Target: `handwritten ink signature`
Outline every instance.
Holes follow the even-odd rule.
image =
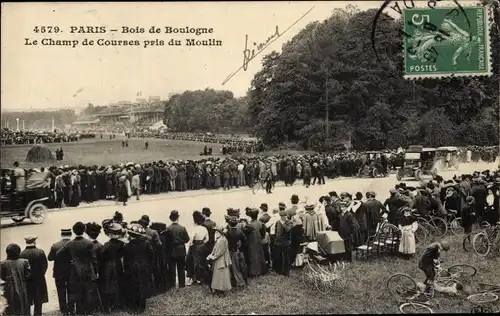
[[[222,84],[223,85],[229,81],[233,77],[242,69],[245,71],[248,69],[248,63],[252,60],[268,47],[271,44],[283,35],[290,29],[294,26],[315,8],[314,6],[306,12],[298,19],[283,32],[281,34],[277,25],[275,29],[275,33],[268,37],[266,41],[262,43],[257,44],[256,42],[253,42],[254,49],[248,49],[248,34],[245,35],[245,47],[243,51],[243,62],[242,66],[232,73],[226,77]]]
[[[248,63],[254,58],[256,53],[255,49],[250,50],[249,48],[248,50],[248,34],[246,34],[245,37],[245,48],[243,51],[243,70],[246,71],[248,67]],[[279,38],[281,35],[279,32],[279,27],[277,26],[274,34],[268,37],[268,38],[265,43],[260,43],[258,44],[254,42],[253,45],[256,46],[257,52],[261,51],[267,47],[270,44],[271,40]]]

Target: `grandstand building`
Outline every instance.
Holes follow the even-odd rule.
[[[148,99],[142,98],[133,103],[126,101],[119,102],[102,108],[96,113],[92,113],[91,117],[83,118],[78,121],[73,123],[74,126],[93,126],[120,125],[124,126],[137,125],[150,125],[163,120],[164,105],[159,97],[151,97]]]

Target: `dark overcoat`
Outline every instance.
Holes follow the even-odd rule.
[[[20,253],[20,258],[27,259],[30,265],[31,271],[30,277],[27,280],[28,300],[29,298],[30,305],[44,303],[48,302],[48,294],[47,285],[45,277],[46,272],[48,268],[48,261],[45,252],[41,249],[37,248],[34,246],[28,246]]]

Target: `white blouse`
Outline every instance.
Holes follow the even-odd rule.
[[[199,225],[195,225],[195,226],[192,231],[190,241],[191,239],[191,243],[189,244],[192,244],[192,241],[196,240],[197,241],[203,241],[204,243],[208,241],[209,237],[207,228],[203,226]]]

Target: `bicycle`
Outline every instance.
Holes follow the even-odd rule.
[[[396,273],[387,280],[387,287],[390,294],[397,298],[406,300],[410,297],[413,297],[418,294],[421,294],[414,279],[406,273]],[[477,272],[476,268],[467,264],[458,264],[452,266],[447,269],[444,269],[439,266],[437,268],[435,283],[436,284],[442,287],[449,287],[454,283],[461,284],[459,279],[464,278],[463,273],[467,277],[473,277]],[[432,292],[431,296],[433,296]]]
[[[470,252],[473,248],[472,243],[473,238],[477,232],[478,231],[474,231],[465,235],[462,244],[463,248],[466,252]],[[483,221],[479,226],[480,230],[482,230],[486,228],[487,227],[492,226],[487,222]]]
[[[468,300],[473,303],[478,305],[487,303],[491,303],[497,301],[499,297],[496,293],[500,292],[500,285],[495,285],[481,282],[480,285],[485,286],[491,287],[493,289],[488,290],[468,296],[467,299]]]
[[[457,217],[458,213],[458,211],[450,209],[449,209],[447,213],[446,221],[448,230],[452,232],[453,235],[458,236],[462,235],[464,230],[462,226],[461,225],[461,217]]]
[[[403,314],[433,314],[434,312],[430,306],[432,305],[428,302],[424,303],[420,303],[409,300],[408,302],[402,303],[399,307],[400,312]]]
[[[347,266],[344,262],[331,264],[331,263],[324,267],[319,263],[314,262],[307,256],[304,257],[304,268],[302,272],[301,280],[308,288],[317,290],[321,294],[325,295],[333,291],[342,291],[346,285],[345,281],[341,278],[341,274]]]
[[[475,252],[478,256],[483,257],[487,256],[490,252],[493,246],[496,246],[498,250],[500,247],[500,224],[497,223],[496,225],[492,226],[488,224],[482,231],[478,233],[473,237],[472,244],[473,248]]]
[[[414,213],[417,218],[417,223],[418,221],[419,227],[424,227],[429,234],[439,238],[444,237],[446,234],[448,229],[448,225],[444,219],[440,217],[432,215],[423,215],[416,213]]]
[[[259,179],[255,181],[252,187],[252,193],[255,194],[261,189],[265,190],[266,188],[266,181],[261,179]]]

